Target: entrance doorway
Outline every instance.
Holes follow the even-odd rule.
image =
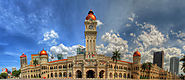
[[[104,77],[104,70],[101,70],[99,73],[99,77],[102,78]]]
[[[82,72],[79,70],[77,70],[76,73],[76,78],[82,78]]]
[[[86,72],[86,78],[95,78],[95,72],[92,70],[90,70]]]

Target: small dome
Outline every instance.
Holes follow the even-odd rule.
[[[23,53],[20,57],[25,57],[27,56]]]
[[[43,49],[40,53],[40,55],[47,55],[47,52]]]
[[[90,10],[88,14],[88,16],[86,16],[86,20],[89,20],[91,17],[92,20],[96,20],[96,16],[94,14],[92,10]]]
[[[133,56],[141,56],[140,52],[137,50],[134,54]]]

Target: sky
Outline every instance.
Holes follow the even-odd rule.
[[[108,56],[112,56],[112,51],[119,49],[121,53],[122,60],[132,62],[132,57],[133,53],[137,50],[141,53],[142,57],[141,63],[148,62],[153,62],[153,52],[163,50],[165,53],[165,65],[165,70],[169,70],[169,59],[172,57],[177,57],[181,58],[185,53],[185,4],[185,0],[177,0],[173,1],[167,0],[159,0],[161,1],[153,0],[31,0],[27,1],[21,0],[0,0],[0,55],[0,68],[8,68],[10,71],[12,67],[20,68],[20,57],[22,53],[26,54],[28,59],[28,65],[32,54],[36,54],[44,48],[48,53],[49,55],[54,54],[63,54],[65,58],[68,56],[72,56],[76,55],[76,48],[80,45],[85,46],[85,37],[84,33],[85,27],[84,22],[89,10],[92,9],[96,17],[98,23],[97,30],[97,50],[98,54],[104,54]],[[182,64],[180,63],[180,69]]]

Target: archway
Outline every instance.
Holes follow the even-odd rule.
[[[86,78],[95,78],[95,72],[92,70],[88,70],[86,73]]]
[[[109,77],[112,78],[112,73],[111,74],[110,72]]]
[[[99,73],[99,77],[102,78],[104,77],[104,70],[101,70]]]
[[[82,72],[79,70],[77,70],[76,73],[76,78],[82,78]]]

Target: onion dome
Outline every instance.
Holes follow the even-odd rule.
[[[88,13],[88,16],[86,16],[86,20],[93,19],[91,20],[96,20],[96,16],[94,14],[92,10],[91,9]]]
[[[46,51],[43,49],[40,53],[40,55],[48,55]]]
[[[23,53],[20,57],[25,57],[27,56]]]
[[[135,52],[134,53],[133,57],[134,56],[141,56],[140,52],[138,50]]]

